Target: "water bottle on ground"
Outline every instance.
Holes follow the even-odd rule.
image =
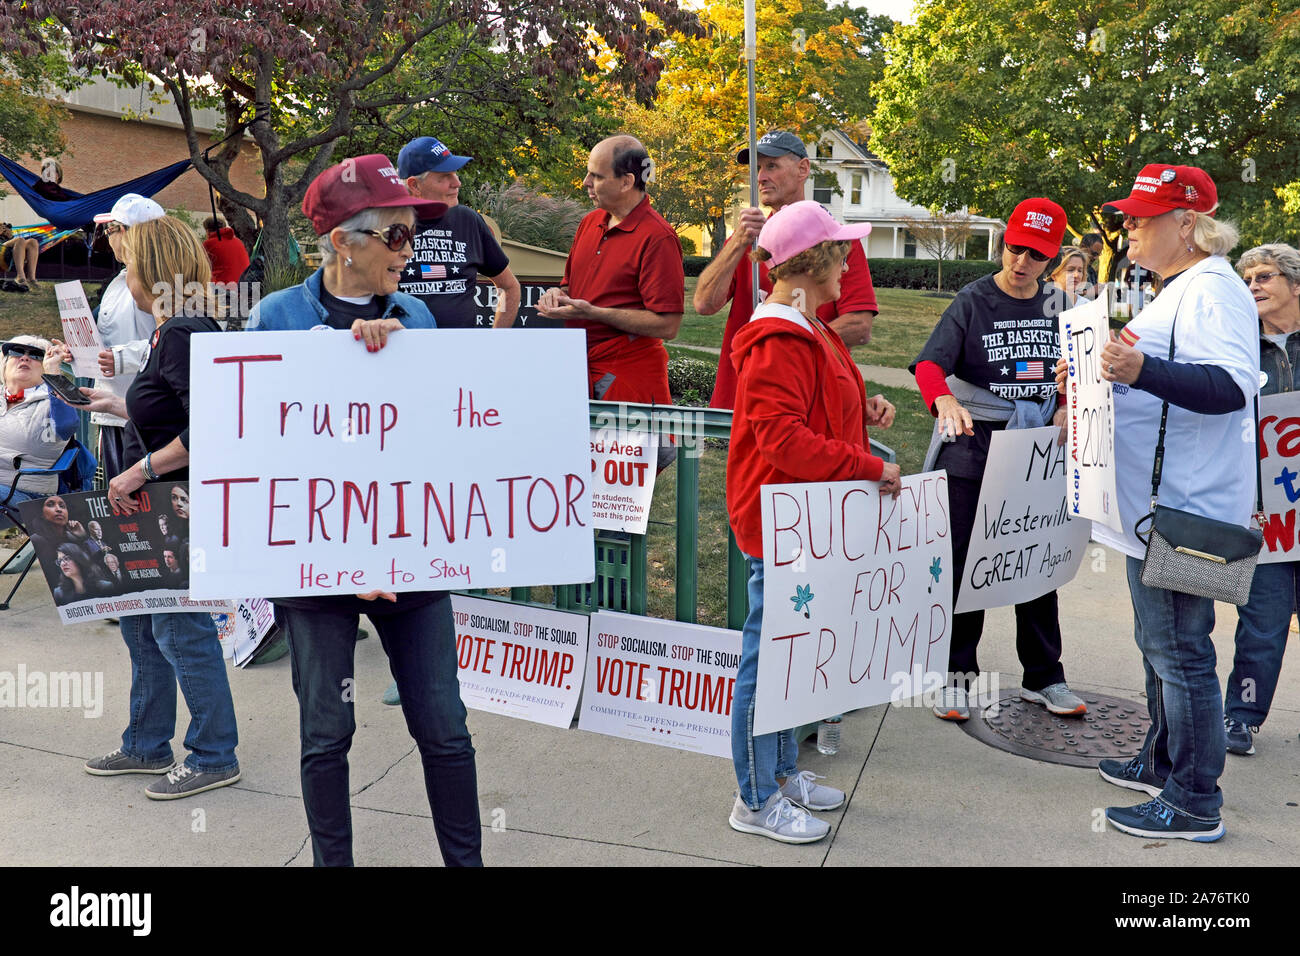
[[[825,719],[820,722],[817,735],[817,750],[824,755],[836,755],[840,745],[840,733],[842,718],[839,714]]]

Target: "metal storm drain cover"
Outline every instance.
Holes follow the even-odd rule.
[[[960,725],[966,733],[995,748],[1032,759],[1072,766],[1095,767],[1104,758],[1129,758],[1139,753],[1150,722],[1145,704],[1118,697],[1072,688],[1088,704],[1088,713],[1082,717],[1063,717],[1048,712],[1043,706],[1022,701],[1017,687],[1002,693],[996,704],[972,706],[972,717]]]

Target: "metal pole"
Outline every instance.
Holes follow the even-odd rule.
[[[748,104],[748,119],[750,203],[751,207],[758,207],[758,190],[757,181],[755,65],[756,61],[756,23],[755,0],[745,0],[745,57],[747,66]],[[759,302],[760,284],[759,266],[757,262],[751,263],[752,308],[757,308]]]

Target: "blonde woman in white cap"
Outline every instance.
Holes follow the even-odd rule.
[[[60,363],[71,356],[64,344],[29,335],[18,335],[0,345],[3,361],[4,402],[0,406],[0,501],[8,500],[19,468],[47,468],[58,458],[76,427],[76,411],[52,394],[42,380],[44,373],[58,374]],[[14,502],[47,496],[57,491],[57,476],[25,476],[11,496]]]
[[[146,358],[150,339],[157,324],[154,316],[137,306],[126,283],[126,272],[124,268],[108,285],[101,297],[95,320],[106,348],[98,355],[102,375],[95,381],[95,388],[123,398]],[[113,254],[119,262],[123,261],[123,241],[128,228],[163,217],[166,212],[156,201],[137,194],[128,193],[120,197],[109,212],[94,216],[95,222],[103,225]],[[100,426],[99,459],[104,469],[105,482],[110,481],[124,470],[123,456],[125,419],[107,412],[94,412],[91,417],[91,422]]]

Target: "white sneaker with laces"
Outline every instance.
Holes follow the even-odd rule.
[[[934,714],[939,718],[952,721],[963,721],[969,719],[970,715],[968,697],[966,689],[955,686],[944,686],[940,700],[932,709]]]
[[[841,806],[845,800],[844,792],[828,786],[817,784],[815,780],[826,779],[809,771],[800,771],[789,777],[780,789],[781,793],[791,801],[813,811],[833,810]]]
[[[811,843],[822,839],[829,833],[830,825],[812,816],[806,811],[794,805],[778,790],[768,800],[764,807],[756,811],[750,810],[741,798],[737,797],[728,824],[737,831],[765,836],[781,842],[795,844]]]

